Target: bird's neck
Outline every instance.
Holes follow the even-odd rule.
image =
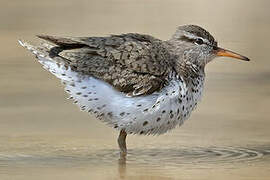
[[[189,81],[198,77],[203,77],[205,76],[204,69],[205,65],[204,63],[200,64],[195,62],[200,62],[198,61],[194,61],[194,57],[197,57],[187,53],[185,52],[192,52],[185,50],[188,48],[184,48],[184,44],[178,44],[181,42],[177,41],[174,41],[174,39],[170,39],[164,43],[168,48],[169,49],[172,56],[172,58],[171,60],[177,75],[181,77],[186,81]]]
[[[193,62],[187,61],[182,61],[177,63],[176,63],[175,67],[176,67],[175,69],[178,75],[180,76],[187,82],[193,81],[195,79],[200,78],[205,76],[204,69],[204,67],[191,63]]]

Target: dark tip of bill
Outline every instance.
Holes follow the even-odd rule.
[[[246,57],[244,57],[243,60],[248,61],[250,61],[250,59]]]

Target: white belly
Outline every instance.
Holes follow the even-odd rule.
[[[193,110],[201,96],[202,87],[197,93],[192,93],[184,82],[176,79],[174,79],[165,87],[160,92],[156,92],[150,95],[137,97],[128,97],[123,93],[117,91],[110,85],[102,81],[87,75],[82,75],[62,65],[58,65],[53,61],[49,61],[40,57],[39,57],[41,65],[42,63],[46,69],[62,80],[62,82],[66,85],[65,89],[74,101],[82,110],[95,115],[99,119],[105,122],[109,125],[120,130],[124,128],[127,133],[142,134],[162,134],[173,128],[177,125],[181,125],[189,117],[192,110]]]

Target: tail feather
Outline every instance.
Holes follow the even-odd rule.
[[[52,43],[62,47],[65,48],[73,48],[86,46],[84,44],[79,41],[79,40],[80,39],[74,40],[76,38],[68,37],[60,37],[56,36],[42,35],[37,35],[37,37]]]
[[[27,49],[31,52],[38,57],[43,57],[43,58],[47,56],[49,56],[49,51],[48,53],[49,48],[48,50],[44,45],[44,47],[40,47],[32,45],[29,43],[22,40],[18,40],[19,44]]]
[[[32,53],[35,55],[38,60],[38,62],[42,64],[44,69],[48,70],[50,72],[56,76],[58,78],[65,81],[68,80],[70,80],[70,78],[62,75],[66,73],[66,71],[70,69],[70,67],[67,67],[64,59],[58,56],[50,56],[50,52],[51,48],[54,48],[55,46],[45,43],[41,44],[41,46],[35,46],[30,44],[30,43],[20,40],[19,39],[19,44],[27,49]]]

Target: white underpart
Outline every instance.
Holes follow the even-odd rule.
[[[160,91],[147,96],[133,97],[129,97],[122,93],[116,90],[110,85],[102,81],[90,76],[81,74],[71,70],[71,68],[63,65],[63,63],[54,61],[49,57],[34,50],[30,50],[36,55],[43,67],[49,71],[62,81],[66,85],[65,89],[70,95],[71,99],[79,106],[81,110],[94,114],[97,118],[118,129],[124,129],[127,133],[142,134],[160,134],[164,133],[178,125],[182,125],[185,120],[189,117],[192,110],[193,110],[201,96],[201,91],[192,95],[188,90],[185,83],[181,80],[174,79],[165,87]],[[186,96],[189,96],[190,100],[187,100]]]

